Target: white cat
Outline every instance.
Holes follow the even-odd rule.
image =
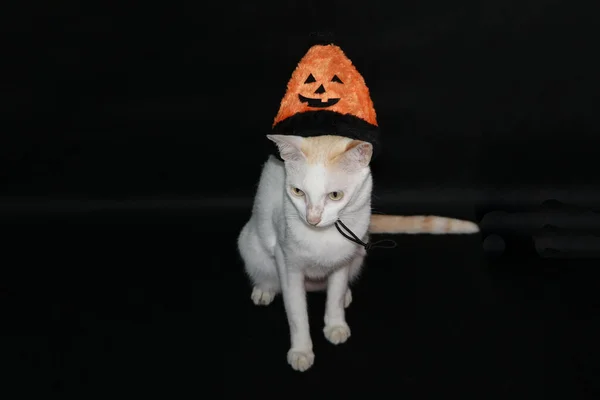
[[[307,138],[284,135],[267,135],[277,146],[284,163],[271,155],[263,168],[250,219],[241,231],[238,240],[238,248],[244,262],[246,271],[253,284],[251,299],[257,305],[269,305],[278,293],[282,294],[290,331],[291,346],[286,359],[294,370],[305,371],[314,364],[314,356],[307,310],[306,291],[326,290],[326,309],[324,319],[324,334],[327,340],[334,344],[344,343],[350,336],[351,332],[345,317],[345,309],[353,301],[349,284],[358,277],[366,252],[365,248],[343,236],[334,225],[340,219],[362,242],[368,243],[368,233],[469,233],[479,231],[473,222],[433,216],[415,216],[411,217],[371,215],[372,175],[369,167],[373,149],[370,143],[337,136],[322,136]]]

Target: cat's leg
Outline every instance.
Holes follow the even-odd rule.
[[[276,255],[276,259],[277,265],[280,275],[282,294],[283,299],[290,332],[290,339],[291,345],[287,355],[287,360],[293,369],[299,371],[306,371],[313,365],[314,361],[313,345],[310,333],[306,298],[305,277],[304,273],[302,269],[287,265],[283,254],[281,250],[277,248]]]
[[[317,282],[307,281],[305,284],[306,292],[319,292],[327,290],[327,281]],[[347,309],[352,302],[352,292],[350,287],[347,288],[344,298],[344,307]]]
[[[348,286],[350,275],[360,268],[364,259],[364,255],[360,253],[347,266],[339,269],[333,272],[328,278],[326,306],[324,321],[325,321],[324,334],[327,340],[334,344],[340,344],[346,342],[351,335],[350,329],[346,321],[345,314],[345,309],[351,301],[351,292]]]
[[[345,299],[348,288],[348,275],[349,269],[347,266],[334,271],[328,278],[328,282],[324,321],[325,321],[324,333],[327,340],[334,344],[344,343],[350,336],[350,330],[345,319]]]
[[[269,305],[280,291],[280,284],[274,258],[265,251],[258,238],[258,235],[253,235],[248,223],[242,230],[238,239],[238,246],[239,252],[244,262],[244,268],[253,286],[251,295],[251,299],[255,305]]]
[[[352,292],[349,286],[348,289],[346,291],[344,298],[344,308],[348,308],[352,302],[353,298],[352,297]]]
[[[350,284],[359,278],[361,270],[363,266],[364,259],[366,256],[366,250],[362,247],[358,252],[358,256],[360,260],[356,260],[356,262],[351,263],[349,267],[348,288],[345,295],[344,302],[344,307],[347,308],[349,307],[353,300],[352,291],[350,287]],[[363,239],[368,241],[368,237],[365,239]]]
[[[307,292],[319,292],[327,290],[327,281],[317,281],[305,280],[305,287]],[[352,302],[352,293],[350,287],[347,288],[344,300],[344,307],[347,309]]]

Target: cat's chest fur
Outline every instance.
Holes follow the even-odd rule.
[[[331,227],[323,231],[316,231],[309,228],[297,229],[294,235],[294,241],[295,245],[290,249],[296,262],[296,266],[304,269],[308,277],[321,278],[327,275],[331,271],[347,264],[356,254],[361,248],[360,246],[341,235],[335,227]]]

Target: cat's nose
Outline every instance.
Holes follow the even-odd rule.
[[[321,222],[323,212],[323,208],[321,206],[309,205],[308,206],[306,212],[306,216],[307,222],[311,225],[315,226]]]
[[[315,226],[319,223],[320,223],[322,218],[321,217],[320,215],[310,215],[310,213],[307,217],[307,222],[311,225]]]

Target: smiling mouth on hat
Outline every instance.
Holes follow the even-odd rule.
[[[308,98],[299,94],[299,98],[301,102],[306,103],[309,107],[318,108],[323,108],[327,107],[332,106],[339,102],[340,98],[331,98],[326,101],[323,101],[319,98]]]

